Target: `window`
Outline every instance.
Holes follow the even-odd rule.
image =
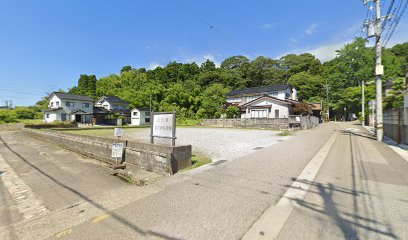
[[[279,118],[279,109],[276,109],[275,112],[275,118]]]
[[[138,112],[133,112],[133,116],[137,116],[138,114]]]
[[[90,104],[88,103],[82,103],[82,107],[85,108],[89,108]]]
[[[52,105],[55,103],[51,102],[50,106],[51,108],[55,105]]]
[[[148,123],[150,122],[150,118],[145,118],[145,122]]]
[[[46,114],[46,118],[49,118],[49,114]]]
[[[150,112],[145,112],[145,116],[148,117],[150,117]]]
[[[56,102],[56,107],[59,107],[59,101]]]
[[[112,107],[114,108],[112,109],[119,110],[119,106],[117,105],[113,105]]]
[[[66,106],[69,107],[74,107],[75,106],[74,102],[66,102]]]

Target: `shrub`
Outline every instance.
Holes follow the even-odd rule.
[[[240,109],[236,106],[229,106],[226,110],[227,119],[228,118],[234,118],[238,116],[239,116],[240,112]]]
[[[17,122],[16,116],[15,115],[13,111],[9,110],[0,110],[0,123],[8,123]]]

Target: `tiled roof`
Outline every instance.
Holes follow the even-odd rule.
[[[91,97],[83,95],[80,95],[68,93],[56,92],[54,92],[50,95],[52,96],[53,94],[60,98],[61,99],[77,100],[88,101],[92,101],[93,103],[93,99]]]
[[[268,95],[264,95],[262,96],[257,98],[251,101],[241,105],[243,107],[250,105],[259,100],[263,98],[271,99],[271,100],[283,103],[289,105],[290,105],[293,103],[289,101],[285,99],[286,100],[284,100],[274,97]]]
[[[103,98],[110,103],[128,104],[129,104],[128,102],[124,100],[119,97],[110,95],[105,95],[101,98]]]
[[[286,89],[291,88],[289,84],[275,84],[277,85],[272,85],[259,87],[249,88],[238,90],[233,91],[228,93],[227,96],[243,95],[248,94],[261,94],[270,92],[286,90]]]

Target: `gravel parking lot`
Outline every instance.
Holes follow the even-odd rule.
[[[292,136],[279,136],[280,131],[252,129],[217,128],[206,128],[182,127],[178,127],[176,134],[177,138],[176,145],[186,145],[191,144],[193,148],[193,154],[206,156],[214,161],[223,160],[232,160],[239,157],[288,139]],[[150,142],[150,128],[124,128],[124,139],[133,140],[141,142]],[[97,129],[88,129],[67,131],[73,133],[113,138],[114,129]],[[171,140],[167,139],[160,139],[156,138],[154,143],[169,145],[171,144]]]
[[[232,160],[252,152],[288,139],[291,136],[279,136],[280,131],[262,130],[236,129],[228,128],[193,128],[179,127],[176,134],[177,136],[176,145],[184,145],[191,144],[193,147],[193,153],[203,155],[209,157],[214,161],[221,160]],[[149,142],[150,128],[143,128],[141,129],[126,129],[124,132],[124,137],[128,139],[133,139],[138,141]],[[171,140],[165,139],[157,139],[155,143],[169,144]]]

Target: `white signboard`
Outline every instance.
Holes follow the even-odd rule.
[[[123,137],[123,129],[121,128],[115,128],[114,131],[114,136],[117,137]]]
[[[123,155],[124,144],[122,143],[116,143],[112,144],[112,153],[111,157],[117,158],[118,157],[122,157]]]
[[[174,116],[173,113],[166,113],[162,114],[158,113],[154,115],[153,120],[153,124],[152,135],[155,136],[172,138],[173,136],[173,128],[175,124],[173,123],[174,119],[173,120]]]
[[[297,122],[300,122],[300,117],[295,117]]]

